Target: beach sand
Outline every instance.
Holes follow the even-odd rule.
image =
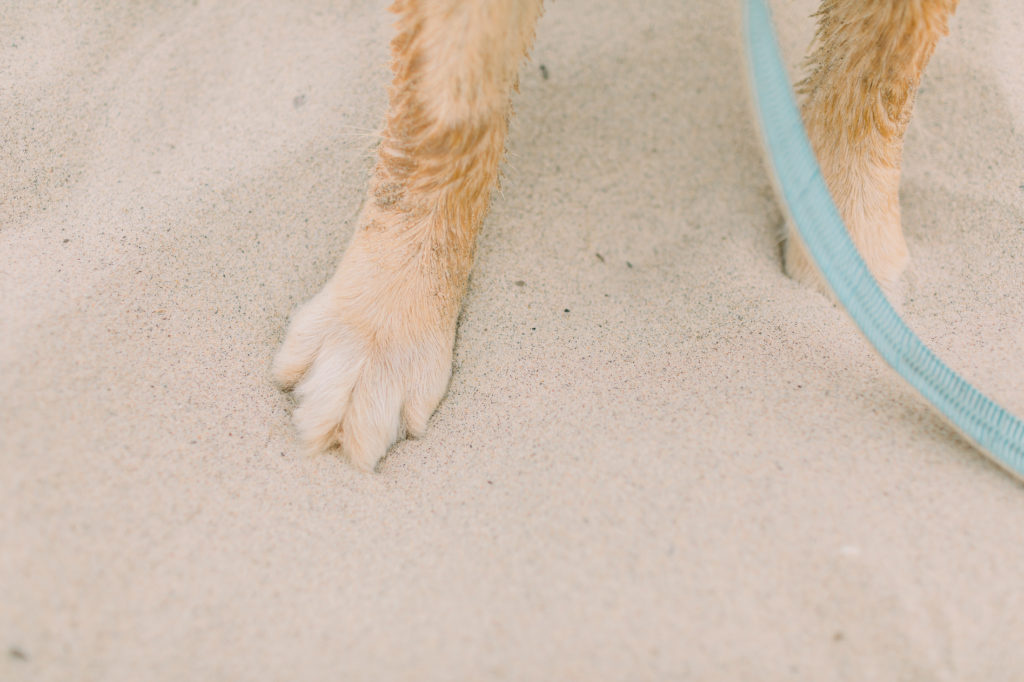
[[[423,439],[399,443],[371,476],[336,455],[305,455],[290,424],[291,398],[271,385],[268,368],[292,310],[326,282],[355,225],[385,107],[391,18],[382,2],[240,0],[145,3],[39,3],[17,0],[0,10],[0,680],[33,680],[1018,680],[1024,677],[1024,487],[967,444],[879,360],[841,310],[783,275],[778,240],[780,218],[748,107],[737,3],[566,1],[550,2],[517,95],[502,185],[484,227],[458,333],[452,382]],[[1024,10],[1013,0],[963,3],[931,62],[906,142],[902,203],[913,264],[903,308],[907,321],[940,356],[1016,414],[1024,413]],[[795,70],[813,32],[813,0],[778,1],[775,13],[788,61]]]

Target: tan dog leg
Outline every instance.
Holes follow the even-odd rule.
[[[817,48],[809,58],[811,72],[799,88],[805,96],[802,112],[809,137],[832,195],[853,240],[875,277],[888,290],[896,284],[909,259],[900,223],[898,190],[904,130],[911,115],[914,95],[923,70],[939,38],[947,33],[947,22],[958,0],[824,0],[818,14]],[[824,289],[796,233],[790,228],[785,251],[786,269],[793,278]]]
[[[317,451],[339,445],[357,466],[370,470],[403,433],[419,435],[448,387],[457,315],[471,266],[476,235],[488,207],[503,152],[510,108],[509,97],[541,11],[541,0],[398,0],[391,9],[400,15],[392,47],[394,76],[383,138],[363,217],[335,274],[321,292],[295,314],[272,371],[282,387],[294,387],[298,405],[293,415],[302,439]]]

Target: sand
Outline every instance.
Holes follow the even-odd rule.
[[[290,423],[291,399],[271,385],[267,371],[291,310],[324,284],[354,227],[386,98],[389,17],[383,4],[338,0],[56,4],[15,0],[0,9],[0,680],[1017,680],[1024,677],[1024,487],[967,445],[876,357],[843,313],[781,272],[777,235],[780,220],[748,109],[735,3],[564,1],[550,3],[521,82],[502,185],[484,228],[459,330],[452,383],[424,438],[398,444],[373,476],[359,473],[340,457],[304,455]],[[1024,13],[1015,0],[965,1],[933,59],[907,139],[902,201],[913,266],[904,307],[907,320],[944,359],[1017,414],[1024,414]],[[777,17],[787,59],[795,67],[813,32],[813,0],[778,0]]]

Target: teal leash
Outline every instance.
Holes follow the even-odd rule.
[[[828,190],[807,136],[783,65],[766,0],[745,0],[745,38],[756,109],[771,164],[791,217],[813,261],[853,320],[884,360],[985,454],[1017,477],[1024,479],[1024,422],[980,392],[935,356],[903,321],[885,297],[852,242]]]

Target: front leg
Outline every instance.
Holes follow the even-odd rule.
[[[391,8],[400,15],[392,46],[394,78],[382,141],[363,216],[334,276],[317,296],[296,312],[273,366],[274,377],[285,388],[294,387],[298,404],[293,417],[302,439],[315,451],[338,446],[358,468],[371,469],[402,434],[420,435],[447,388],[458,313],[472,262],[476,236],[489,203],[503,152],[510,107],[509,98],[541,10],[540,0],[400,0]]]
[[[939,38],[946,33],[948,20],[958,0],[823,0],[818,16],[817,48],[809,59],[810,74],[800,87],[804,100],[802,112],[808,135],[831,193],[853,241],[883,289],[893,290],[909,259],[901,226],[898,191],[904,131],[911,115],[914,96],[924,68]],[[785,250],[786,271],[793,277],[825,290],[797,234],[790,225]]]

